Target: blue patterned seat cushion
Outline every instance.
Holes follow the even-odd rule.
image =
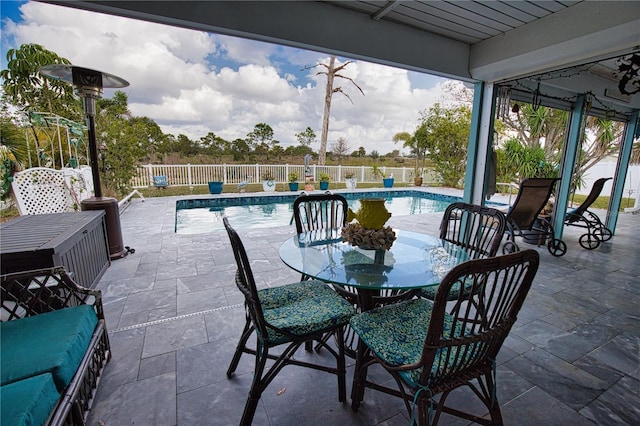
[[[265,320],[268,324],[298,336],[302,336],[330,329],[348,323],[351,316],[355,314],[355,308],[326,284],[320,281],[310,280],[277,287],[259,290],[258,295],[260,299]],[[278,344],[291,340],[286,336],[270,328],[269,335],[266,339],[271,343]]]
[[[396,366],[419,363],[421,357],[433,306],[432,302],[424,299],[413,299],[408,301],[385,306],[356,315],[351,319],[350,324],[359,337],[371,350],[376,356],[386,364]],[[417,387],[423,368],[419,368],[400,373],[410,386]],[[454,318],[445,313],[444,330],[444,336],[450,335]],[[443,353],[439,353],[436,358],[432,372],[434,372]],[[461,336],[461,327],[457,325],[454,336]]]
[[[418,296],[424,298],[431,300],[435,300],[435,296],[439,286],[435,284],[435,286],[424,287],[418,292]],[[460,283],[456,281],[451,287],[447,299],[449,301],[453,301],[458,299],[460,291]],[[464,294],[468,294],[471,290],[473,285],[473,281],[465,281],[464,290]]]

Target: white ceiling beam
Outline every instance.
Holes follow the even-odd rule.
[[[374,21],[369,15],[321,2],[296,1],[87,1],[41,0],[50,3],[188,28],[235,36],[335,54],[442,76],[470,81],[469,68],[469,46],[461,42],[406,26],[382,20]]]
[[[602,59],[629,52],[640,47],[640,2],[632,1],[584,1],[538,20],[473,45],[470,52],[470,73],[473,79],[495,82],[530,75]]]

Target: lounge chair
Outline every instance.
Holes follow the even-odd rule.
[[[588,210],[593,203],[599,196],[605,183],[612,178],[601,178],[596,180],[589,194],[583,203],[578,207],[567,212],[565,216],[565,225],[570,226],[575,226],[587,229],[587,232],[579,237],[579,242],[582,247],[589,250],[599,247],[601,242],[610,240],[613,236],[612,231],[607,228],[595,213]]]
[[[560,178],[528,178],[521,183],[516,200],[507,213],[507,241],[503,247],[503,253],[510,253],[520,250],[515,241],[516,236],[526,237],[532,234],[537,235],[538,246],[546,243],[549,252],[555,256],[561,256],[566,253],[567,247],[563,241],[554,237],[553,227],[549,219],[539,215],[549,200],[555,184]]]

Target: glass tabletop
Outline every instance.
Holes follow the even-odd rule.
[[[280,257],[287,266],[301,273],[326,282],[366,289],[412,289],[439,284],[448,271],[458,264],[468,260],[468,254],[461,248],[437,237],[409,231],[394,229],[397,238],[390,250],[368,250],[353,246],[341,240],[340,229],[331,229],[308,232],[296,235],[283,242],[279,250]]]

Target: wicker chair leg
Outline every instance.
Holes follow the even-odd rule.
[[[352,398],[352,411],[357,412],[364,397],[365,388],[364,383],[367,376],[368,366],[365,362],[368,350],[364,350],[359,346],[365,344],[360,341],[358,343],[358,348],[356,352],[356,362],[352,387],[351,400]]]
[[[335,333],[338,347],[337,373],[338,379],[339,402],[346,402],[346,371],[345,354],[344,331],[344,326],[337,329]]]
[[[236,350],[227,371],[227,377],[230,378],[235,371],[239,363],[242,354],[246,346],[246,344],[254,329],[249,319],[248,318],[244,328],[239,342],[238,343]]]
[[[489,410],[490,415],[493,425],[503,425],[503,420],[500,407],[497,396],[495,394],[492,398],[490,397],[487,405]],[[494,377],[492,373],[485,373],[485,380],[489,389],[492,389],[495,385]]]
[[[256,409],[262,394],[267,385],[264,381],[263,375],[268,357],[268,348],[266,345],[262,345],[262,350],[256,354],[256,362],[253,380],[245,406],[240,424],[242,426],[249,426],[252,424]]]

